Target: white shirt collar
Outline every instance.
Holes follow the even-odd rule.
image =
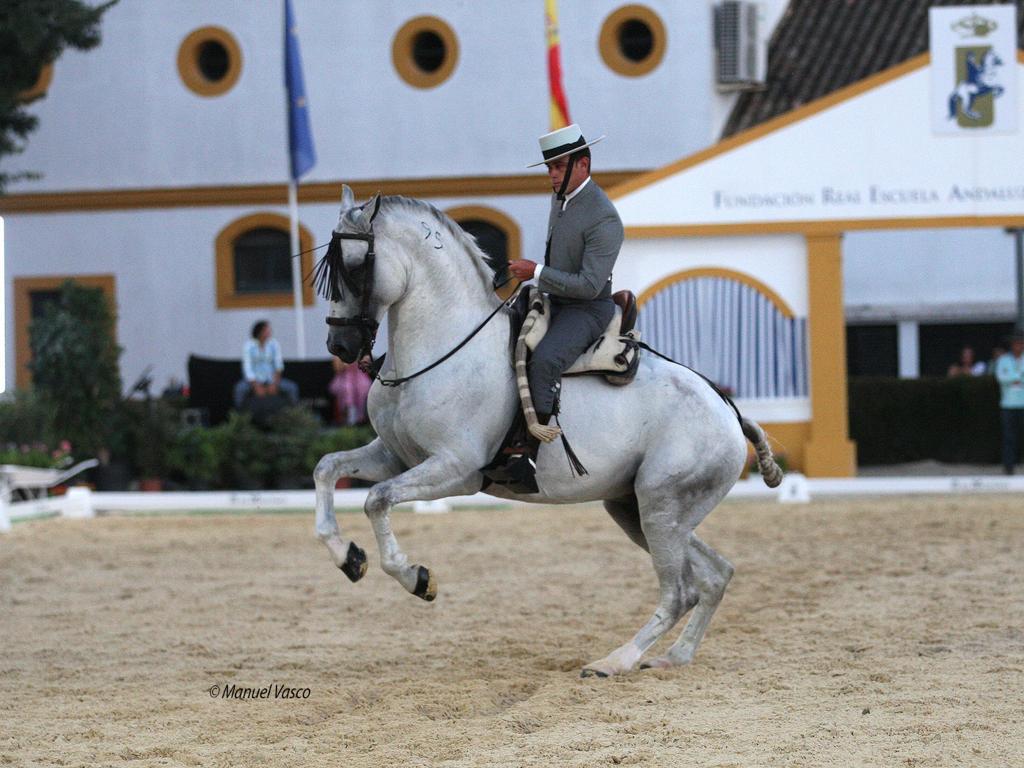
[[[565,197],[562,203],[561,210],[564,211],[569,201],[579,194],[587,185],[591,179],[589,175],[579,186]]]

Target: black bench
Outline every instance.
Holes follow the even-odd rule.
[[[210,426],[222,423],[233,408],[233,391],[236,383],[242,379],[241,359],[223,359],[202,357],[193,355],[188,359],[189,407],[203,411]],[[330,359],[321,360],[285,361],[283,376],[296,382],[299,389],[300,400],[309,404],[326,425],[330,422],[334,411],[328,386],[333,376],[333,368]]]

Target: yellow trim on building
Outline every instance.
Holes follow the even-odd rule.
[[[104,190],[72,190],[56,192],[16,193],[0,197],[0,212],[4,215],[69,211],[126,210],[221,206],[286,205],[288,187],[284,184],[262,184],[190,187],[174,187]],[[525,174],[521,175],[405,179],[341,180],[301,184],[298,190],[300,203],[338,203],[342,183],[347,183],[359,199],[366,199],[382,189],[386,194],[421,198],[466,197],[480,197],[498,195],[550,195],[550,184],[545,174]],[[619,184],[643,172],[639,170],[594,173],[594,178],[604,189]]]
[[[631,4],[619,8],[611,13],[603,22],[598,43],[599,50],[604,63],[613,71],[626,77],[636,77],[648,74],[662,62],[667,46],[667,33],[661,18],[651,9],[643,5]],[[619,38],[623,26],[630,21],[638,21],[643,23],[650,29],[652,37],[652,49],[644,59],[637,61],[628,58],[622,51]]]
[[[807,236],[809,356],[812,418],[809,438],[804,446],[804,468],[807,476],[848,477],[856,474],[856,445],[849,439],[845,319],[844,315],[841,234]]]
[[[637,300],[638,308],[642,308],[645,303],[666,288],[676,283],[686,280],[704,277],[717,277],[729,279],[747,285],[760,293],[770,300],[784,317],[791,319],[795,316],[793,311],[783,298],[772,289],[749,274],[723,268],[706,267],[686,270],[666,276],[643,291]]]
[[[682,225],[625,226],[626,237],[637,238],[660,238],[686,236],[718,236],[784,234],[827,235],[856,230],[888,230],[990,227],[1004,228],[1024,226],[1024,215],[1002,216],[963,216],[865,219],[804,220]]]
[[[718,156],[728,152],[860,95],[879,86],[922,68],[930,64],[930,54],[923,53],[888,69],[833,92],[810,103],[727,138],[703,150],[636,178],[609,191],[609,197],[614,200]]]
[[[101,288],[109,301],[116,317],[117,309],[115,276],[111,274],[96,274],[94,275],[68,275],[21,277],[15,277],[13,281],[15,336],[15,353],[16,385],[20,390],[29,387],[31,383],[31,373],[28,366],[32,358],[29,328],[31,321],[31,293],[38,291],[52,291],[58,289],[66,280],[72,280],[84,286]]]
[[[268,308],[292,306],[294,301],[292,290],[260,293],[237,293],[235,288],[234,247],[236,240],[247,231],[259,228],[269,228],[279,230],[287,234],[290,230],[290,222],[287,217],[271,212],[260,212],[237,219],[226,226],[217,236],[215,243],[215,272],[217,309]],[[313,237],[307,228],[300,224],[299,230],[301,257],[300,272],[304,280],[302,290],[304,307],[314,305],[313,287],[306,276],[312,273],[313,255],[308,252],[314,245]]]
[[[416,88],[425,89],[437,87],[449,79],[457,64],[459,55],[458,40],[452,28],[442,19],[432,16],[421,16],[408,20],[396,33],[392,45],[392,63],[403,81]],[[439,67],[433,71],[427,71],[420,68],[413,57],[416,38],[423,33],[433,33],[442,41],[445,51],[444,57]]]
[[[18,94],[17,98],[20,103],[25,104],[36,100],[46,95],[52,81],[54,72],[54,66],[52,62],[42,67],[35,83],[29,88]]]
[[[177,66],[182,82],[192,91],[201,97],[212,97],[224,94],[234,86],[240,77],[243,63],[241,47],[229,31],[220,26],[206,26],[193,31],[180,43],[177,59]],[[207,43],[217,43],[223,46],[228,56],[228,67],[224,76],[218,80],[209,80],[203,73],[199,65],[199,58],[202,46]]]

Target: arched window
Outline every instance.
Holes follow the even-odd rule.
[[[293,302],[291,249],[288,218],[276,214],[262,213],[245,217],[230,224],[218,234],[215,247],[216,257],[217,305],[221,309],[290,306]],[[300,226],[300,251],[306,251],[313,247],[312,236],[305,227]],[[305,277],[312,270],[312,255],[306,252],[301,258],[301,274]],[[313,304],[313,289],[307,281],[303,286],[303,304],[309,307]]]
[[[628,5],[620,8],[608,16],[603,23],[599,40],[599,47],[602,58],[607,66],[619,74],[632,77],[644,75],[656,68],[663,58],[666,46],[666,33],[664,25],[659,16],[652,10],[642,5]]]
[[[639,297],[640,310],[637,323],[645,341],[663,353],[698,371],[739,398],[763,398],[808,397],[807,352],[807,318],[796,317],[787,304],[771,289],[748,275],[723,269],[707,268],[676,273],[658,282]]]
[[[462,227],[465,231],[474,236],[479,247],[490,257],[499,262],[503,261],[510,262],[521,258],[521,237],[519,227],[514,220],[498,210],[482,206],[462,206],[449,209],[445,212]]]
[[[242,65],[242,55],[240,46],[230,32],[220,27],[210,26],[195,30],[186,37],[179,47],[177,63],[181,79],[188,88],[200,96],[209,97],[221,95],[230,90],[240,77]]]

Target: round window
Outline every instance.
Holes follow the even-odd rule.
[[[600,54],[607,66],[617,73],[627,76],[640,76],[648,73],[658,66],[664,55],[666,44],[666,35],[663,23],[654,11],[642,5],[628,5],[620,8],[607,17],[603,23],[599,41]]]
[[[181,44],[179,48],[177,64],[182,81],[191,90],[199,95],[207,97],[221,95],[231,89],[237,81],[241,73],[242,61],[241,49],[232,35],[225,29],[211,26],[198,29],[189,34]]]
[[[53,64],[51,63],[43,66],[40,71],[35,83],[28,89],[19,93],[16,99],[21,103],[28,103],[46,95],[48,89],[53,77]]]
[[[458,42],[452,29],[442,20],[435,17],[423,16],[412,19],[404,24],[396,34],[392,47],[393,64],[396,70],[405,82],[417,88],[430,88],[438,86],[450,77],[456,65],[458,56]]]

